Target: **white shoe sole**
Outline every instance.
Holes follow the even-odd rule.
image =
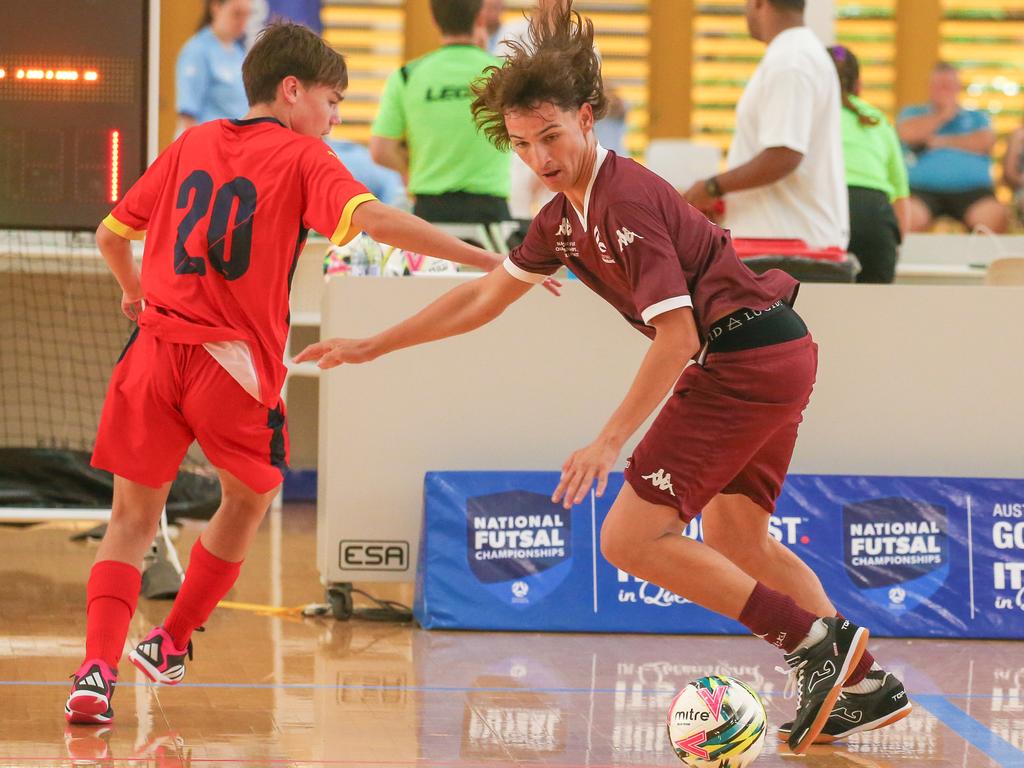
[[[173,676],[160,672],[144,657],[134,650],[128,653],[128,660],[137,668],[153,683],[173,686],[181,682],[184,676],[185,671],[183,666],[175,667]]]

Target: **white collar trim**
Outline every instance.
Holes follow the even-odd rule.
[[[584,230],[588,232],[588,220],[589,204],[592,192],[597,176],[609,152],[598,143],[596,147],[596,155],[591,177],[587,187],[584,199],[584,208],[582,214],[570,200],[570,204],[575,212]]]

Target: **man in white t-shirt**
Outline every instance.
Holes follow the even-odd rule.
[[[842,151],[840,121],[841,97],[837,74],[823,43],[804,24],[804,0],[747,0],[746,13],[750,36],[769,44],[737,107],[736,128],[728,158],[728,172],[695,183],[684,196],[693,205],[706,213],[715,210],[717,199],[727,194],[725,224],[736,238],[799,238],[813,247],[847,247],[849,236],[849,210]]]

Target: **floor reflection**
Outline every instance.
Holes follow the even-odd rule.
[[[83,631],[84,580],[95,548],[69,542],[66,526],[0,530],[0,688],[9,698],[0,725],[0,766],[100,765],[105,766],[467,766],[474,765],[621,766],[678,766],[665,735],[664,717],[674,692],[692,679],[711,673],[735,676],[751,684],[764,698],[771,727],[758,768],[796,764],[775,736],[774,726],[791,717],[793,702],[782,698],[783,677],[774,670],[778,657],[767,645],[749,638],[426,632],[405,626],[262,614],[259,605],[299,605],[323,599],[315,566],[315,530],[311,510],[284,510],[275,542],[270,524],[262,532],[231,598],[236,607],[218,610],[196,642],[196,657],[182,686],[158,689],[142,683],[125,664],[114,701],[117,716],[113,728],[65,727],[61,713],[69,673],[76,667]],[[1024,645],[1018,642],[882,641],[871,644],[876,656],[905,681],[917,706],[911,716],[889,728],[853,737],[844,745],[814,748],[799,764],[812,768],[863,768],[1024,766]],[[131,627],[138,638],[167,613],[167,603],[142,602]],[[410,586],[374,586],[370,591],[408,603]],[[186,552],[200,529],[185,527],[180,545]]]

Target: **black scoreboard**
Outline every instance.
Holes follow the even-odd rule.
[[[150,0],[0,0],[0,228],[25,228],[67,230],[94,229],[146,168],[149,64]]]

